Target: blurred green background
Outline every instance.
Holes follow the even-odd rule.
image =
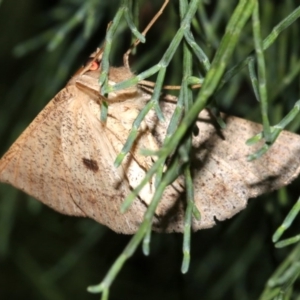
[[[276,250],[270,238],[299,196],[299,179],[287,188],[249,201],[247,209],[230,220],[219,223],[214,228],[193,233],[191,249],[192,260],[189,272],[185,276],[180,273],[182,258],[182,234],[153,234],[150,257],[145,257],[140,248],[125,265],[111,288],[110,299],[258,299],[271,275],[288,256],[294,246]],[[120,2],[116,0],[103,1],[95,0],[84,1],[74,0],[47,1],[31,0],[23,1],[3,0],[0,5],[0,155],[2,155],[52,97],[61,89],[94,49],[102,43],[108,22],[112,20]],[[87,285],[98,284],[131,237],[117,234],[91,220],[63,216],[9,186],[0,184],[0,299],[47,299],[51,300],[70,299],[99,299],[99,295],[90,294],[86,291]],[[281,120],[299,98],[300,86],[299,74],[300,66],[300,22],[298,19],[293,25],[286,29],[266,52],[266,60],[271,122],[274,124]],[[212,59],[237,1],[229,0],[203,1],[193,25],[193,32],[197,41],[210,59]],[[132,70],[136,72],[146,69],[159,61],[178,27],[177,1],[172,1],[148,35],[146,45],[139,46],[136,53],[131,59]],[[259,107],[254,97],[246,67],[242,72],[233,77],[217,96],[218,103],[223,111],[256,121],[260,120]],[[298,1],[276,1],[264,0],[261,4],[262,37],[266,37],[279,22],[297,8]],[[131,44],[131,34],[122,22],[112,47],[111,64],[117,66],[122,64],[122,55]],[[251,22],[247,23],[232,59],[231,67],[245,58],[253,49]],[[162,1],[139,1],[139,28],[144,28],[158,9]],[[168,70],[167,84],[176,84],[180,82],[182,57],[179,50]],[[288,129],[299,133],[300,117],[296,117]],[[292,299],[300,299],[299,283],[295,281]],[[287,235],[297,234],[300,222],[296,220]],[[88,8],[83,10],[85,4]]]

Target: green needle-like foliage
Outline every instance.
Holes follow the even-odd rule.
[[[155,111],[160,121],[165,121],[159,105],[165,84],[181,85],[165,141],[159,151],[153,152],[143,148],[143,154],[155,157],[155,162],[137,188],[128,196],[121,209],[125,212],[145,184],[155,176],[156,192],[137,233],[130,237],[119,235],[90,220],[61,216],[11,187],[0,185],[0,299],[95,299],[94,293],[101,293],[101,299],[294,299],[300,298],[299,280],[300,268],[299,197],[299,182],[278,192],[251,201],[247,209],[231,220],[217,224],[215,228],[194,233],[190,231],[193,220],[202,218],[194,203],[193,175],[191,171],[191,144],[195,120],[202,109],[209,107],[221,129],[227,125],[219,110],[264,124],[263,130],[245,142],[250,146],[263,140],[261,149],[247,159],[254,160],[268,152],[283,129],[299,131],[300,89],[299,83],[300,65],[300,7],[297,1],[219,0],[215,1],[197,0],[171,0],[151,30],[143,37],[142,31],[162,5],[163,1],[72,0],[48,1],[0,1],[0,60],[1,64],[0,138],[1,156],[45,105],[64,85],[90,54],[98,47],[104,46],[101,75],[99,79],[102,95],[137,84],[142,80],[153,80],[155,84],[151,99],[141,111],[133,125],[127,141],[115,161],[115,166],[120,166],[124,158],[133,146],[142,122],[151,109]],[[179,176],[183,176],[186,189],[186,204],[183,234],[158,234],[151,232],[152,219],[165,187]],[[107,77],[110,66],[122,65],[123,54],[137,38],[141,41],[130,57],[130,65],[135,77],[110,87]],[[110,102],[103,101],[100,119],[105,122]],[[201,84],[201,88],[191,89],[196,84]],[[286,233],[291,238],[280,239]]]

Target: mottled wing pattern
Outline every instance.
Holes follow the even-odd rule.
[[[248,199],[281,187],[291,182],[300,173],[300,136],[286,131],[282,132],[276,142],[267,153],[257,160],[249,162],[246,157],[258,150],[263,145],[247,146],[245,142],[249,138],[263,130],[261,125],[236,117],[223,116],[227,126],[224,130],[219,130],[213,118],[205,109],[199,116],[197,124],[199,131],[197,135],[193,137],[192,169],[195,193],[195,203],[201,214],[201,221],[193,220],[193,231],[214,226],[216,220],[220,221],[231,217],[246,207]],[[148,119],[148,123],[158,140],[162,142],[166,126],[162,123],[157,122],[153,113]],[[174,108],[173,104],[162,102],[162,110],[168,121]],[[170,223],[167,231],[175,230],[179,227]],[[180,231],[184,230],[182,220],[177,220],[182,223]]]
[[[125,198],[139,183],[153,163],[156,157],[144,157],[139,152],[141,148],[156,150],[162,143],[175,105],[161,100],[161,106],[166,122],[159,122],[153,111],[147,116],[138,133],[138,137],[133,147],[119,168],[115,168],[113,164],[116,157],[121,150],[127,138],[135,118],[149,96],[134,88],[110,95],[107,123],[102,124],[100,120],[100,101],[98,81],[99,71],[73,77],[69,83],[46,107],[23,133],[0,161],[0,180],[13,185],[58,211],[65,214],[90,217],[116,231],[129,234],[136,232],[142,220],[146,209],[155,191],[153,178],[148,182],[125,215],[120,213],[120,207]],[[300,136],[284,131],[268,152],[259,159],[251,162],[247,161],[247,156],[258,150],[261,144],[249,147],[244,142],[263,129],[260,125],[239,118],[223,116],[228,127],[221,131],[205,109],[199,116],[197,123],[198,133],[193,139],[191,162],[195,193],[195,203],[201,214],[201,220],[193,220],[193,230],[211,227],[217,222],[229,218],[245,208],[248,199],[286,185],[300,173]],[[162,232],[184,232],[184,211],[186,204],[183,178],[179,177],[172,185],[168,186],[156,211],[153,222],[153,229]],[[120,81],[116,77],[113,82]]]
[[[74,87],[67,87],[57,94],[53,99],[34,120],[22,134],[0,161],[0,181],[9,183],[44,203],[54,209],[64,214],[80,216],[86,216],[81,208],[76,205],[71,196],[71,192],[68,187],[68,183],[72,180],[69,173],[65,173],[65,163],[62,148],[60,130],[65,111],[68,105],[73,101],[76,94]]]
[[[85,93],[77,90],[76,101],[71,102],[66,109],[61,125],[62,150],[66,169],[71,179],[68,185],[73,200],[82,210],[88,216],[118,232],[129,233],[135,232],[142,220],[146,206],[140,201],[135,201],[129,211],[124,214],[120,214],[120,207],[124,199],[129,193],[131,189],[128,180],[128,175],[123,165],[119,168],[115,168],[113,164],[118,153],[120,152],[128,134],[119,122],[114,122],[114,130],[120,134],[124,134],[121,142],[108,126],[112,120],[109,115],[106,124],[102,124],[100,120],[100,105]]]

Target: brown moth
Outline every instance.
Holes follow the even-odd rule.
[[[153,158],[142,156],[139,151],[142,148],[157,150],[163,141],[169,121],[176,105],[161,100],[161,108],[166,120],[160,123],[153,112],[148,114],[139,131],[139,135],[132,149],[119,168],[115,168],[113,162],[125,143],[134,120],[151,95],[137,86],[110,93],[107,100],[109,104],[107,121],[104,125],[100,120],[100,103],[101,99],[98,82],[100,72],[101,56],[98,51],[95,58],[77,73],[40,113],[11,147],[0,161],[0,181],[10,184],[32,196],[61,213],[76,216],[89,217],[117,232],[128,234],[135,233],[143,219],[145,211],[155,191],[154,179],[147,184],[126,213],[120,214],[120,206],[130,191],[138,185],[153,162]],[[220,221],[231,217],[246,207],[248,199],[288,184],[299,174],[300,164],[300,136],[284,131],[267,154],[255,161],[247,162],[247,156],[262,146],[249,147],[245,145],[245,141],[262,130],[262,126],[236,117],[223,116],[228,127],[224,130],[219,130],[208,111],[204,110],[199,116],[197,123],[199,134],[193,138],[192,169],[195,191],[195,203],[201,214],[201,220],[193,220],[192,230],[213,227],[216,219]],[[183,232],[183,226],[185,199],[184,181],[180,178],[172,184],[168,186],[156,211],[153,222],[153,230],[161,232]],[[109,73],[109,84],[115,84],[133,76],[128,67],[115,68],[111,67]]]

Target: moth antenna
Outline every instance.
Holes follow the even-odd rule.
[[[147,33],[152,26],[163,12],[166,6],[168,5],[169,1],[170,0],[165,0],[162,6],[158,12],[155,15],[143,31],[141,35],[146,36]],[[129,63],[129,56],[132,51],[133,48],[137,46],[140,42],[139,38],[138,40],[137,38],[136,40],[133,44],[125,53],[123,57],[123,62],[125,67],[130,68]]]
[[[90,68],[93,63],[97,61],[98,62],[100,62],[102,60],[102,56],[105,48],[105,43],[106,45],[105,41],[101,47],[101,48],[98,47],[95,52],[90,55],[91,61],[89,61],[89,62],[84,69],[85,69],[85,71]],[[112,24],[112,22],[110,21],[107,26],[106,32],[107,32]]]

